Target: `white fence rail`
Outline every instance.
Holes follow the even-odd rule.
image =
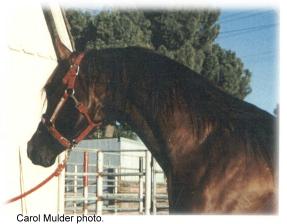
[[[116,214],[120,213],[129,214],[156,214],[159,212],[162,214],[168,214],[168,209],[166,185],[157,183],[157,175],[163,175],[162,171],[155,169],[155,161],[148,150],[121,150],[129,153],[134,157],[132,153],[141,151],[144,156],[138,156],[138,168],[109,167],[104,165],[104,159],[106,155],[113,153],[119,153],[119,151],[107,150],[103,151],[99,150],[81,149],[77,152],[83,153],[83,159],[82,163],[76,162],[68,162],[66,169],[65,194],[65,213],[77,214],[81,213],[85,214],[94,213],[98,215],[104,214]],[[124,177],[137,177],[137,181],[127,181]],[[90,161],[89,157],[94,157],[94,163]],[[160,193],[157,191],[160,185]]]

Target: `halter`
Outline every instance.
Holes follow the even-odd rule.
[[[79,101],[77,99],[74,94],[75,92],[75,84],[76,78],[79,72],[79,66],[84,56],[84,53],[80,53],[76,58],[72,59],[73,62],[68,71],[62,80],[66,87],[65,91],[63,95],[57,105],[51,117],[49,118],[44,114],[42,115],[42,119],[41,121],[48,130],[51,135],[62,145],[66,148],[70,149],[71,148],[78,143],[87,136],[92,129],[96,127],[99,127],[101,123],[95,124],[89,116],[87,108]],[[71,140],[69,140],[60,133],[55,126],[55,121],[57,117],[59,112],[66,102],[68,98],[74,99],[76,109],[82,114],[83,114],[88,123],[87,127],[75,138]]]

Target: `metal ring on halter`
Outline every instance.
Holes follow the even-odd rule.
[[[65,91],[65,93],[69,96],[70,96],[74,95],[75,91],[75,90],[71,88],[67,88]]]
[[[46,117],[46,114],[43,114],[41,120],[42,124],[46,125],[47,127],[51,127],[53,124],[50,119]]]

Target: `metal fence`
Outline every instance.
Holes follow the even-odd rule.
[[[133,153],[137,152],[138,160],[138,167],[121,167],[104,165],[104,160],[105,156],[109,156],[116,152],[118,156],[119,151],[108,150],[84,149],[77,149],[77,151],[83,154],[82,162],[68,162],[66,167],[65,182],[65,213],[70,214],[86,214],[95,213],[99,215],[104,214],[168,214],[168,206],[166,188],[166,184],[157,182],[157,175],[163,175],[162,171],[155,168],[156,162],[148,150],[121,150],[121,153],[127,153],[134,158]],[[137,181],[129,181],[124,177],[137,177]],[[139,151],[143,153],[143,156],[138,156]],[[91,157],[93,157],[94,162],[91,162]],[[127,154],[125,154],[126,158],[128,159]]]

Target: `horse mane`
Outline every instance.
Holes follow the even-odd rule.
[[[167,113],[172,113],[175,106],[181,104],[186,106],[192,114],[203,119],[220,119],[220,122],[229,121],[233,121],[240,118],[246,118],[269,119],[273,120],[273,116],[253,105],[236,98],[232,96],[213,85],[210,81],[183,65],[151,50],[139,47],[129,47],[127,48],[110,48],[99,50],[91,50],[87,52],[87,59],[84,66],[86,75],[85,79],[89,85],[95,82],[105,82],[105,79],[111,79],[111,83],[114,87],[118,86],[123,79],[129,79],[130,85],[138,85],[143,87],[148,94],[148,99],[142,99],[148,101],[154,115],[160,112]],[[128,72],[124,71],[133,69],[136,71],[130,73],[128,77],[124,77]],[[133,68],[128,68],[128,64],[133,64]]]
[[[272,134],[272,130],[268,130],[274,123],[274,117],[268,113],[248,103],[238,99],[222,91],[205,78],[181,64],[151,50],[138,47],[130,47],[126,48],[110,48],[99,50],[91,50],[86,53],[81,65],[81,71],[84,75],[80,77],[82,85],[91,97],[94,93],[93,86],[96,83],[107,83],[114,92],[116,97],[123,93],[123,85],[126,89],[126,97],[135,104],[142,104],[149,113],[146,113],[150,120],[156,119],[158,117],[167,118],[174,113],[175,109],[185,109],[189,112],[190,121],[193,126],[193,135],[199,139],[206,134],[207,129],[211,126],[222,131],[236,132],[245,138],[246,144],[263,144],[268,141],[264,138],[273,138]],[[270,151],[261,151],[262,156],[266,157],[270,157]],[[261,147],[246,147],[246,150],[255,150]],[[251,142],[251,136],[255,136],[256,142]],[[260,129],[265,132],[264,135],[260,135]]]

